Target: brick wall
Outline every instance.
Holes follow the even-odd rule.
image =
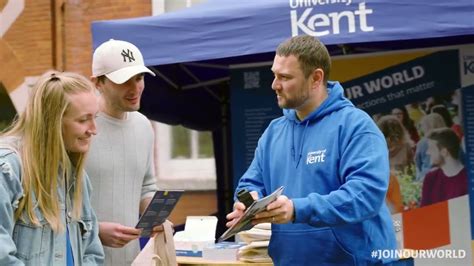
[[[0,45],[2,49],[0,51],[2,66],[0,70],[0,80],[5,86],[8,92],[14,90],[16,86],[22,83],[25,76],[32,76],[37,75],[52,67],[51,60],[51,49],[52,45],[51,34],[51,23],[50,0],[30,0],[25,2],[25,7],[23,11],[2,38]],[[7,1],[3,1],[3,7]]]
[[[65,19],[64,23],[66,27],[65,34],[65,65],[67,70],[79,72],[87,76],[91,76],[92,41],[92,37],[90,27],[92,21],[97,20],[103,20],[147,16],[151,15],[151,0],[104,0],[98,1],[86,0],[84,1],[76,0],[74,1],[67,1],[65,8]]]
[[[2,62],[0,70],[0,82],[6,87],[7,91],[13,91],[28,76],[37,76],[50,69],[64,70],[78,72],[87,76],[91,75],[92,40],[90,25],[91,21],[135,17],[151,15],[151,0],[103,0],[99,1],[91,0],[25,0],[25,6],[23,11],[8,30],[0,41],[0,58]],[[3,10],[8,0],[0,0],[0,8]]]

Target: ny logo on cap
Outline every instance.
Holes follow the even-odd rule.
[[[129,61],[130,62],[135,61],[135,59],[133,55],[133,52],[128,49],[125,51],[126,50],[122,50],[121,54],[123,57],[123,61],[126,62],[127,57]]]

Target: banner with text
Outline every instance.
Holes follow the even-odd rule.
[[[259,66],[261,67],[239,68],[233,69],[231,73],[231,115],[233,168],[234,184],[234,190],[241,175],[242,175],[251,163],[258,140],[271,120],[282,115],[282,110],[278,107],[275,94],[271,87],[273,76],[269,66]]]

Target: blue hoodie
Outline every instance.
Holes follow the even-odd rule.
[[[269,248],[269,253],[275,265],[369,265],[386,263],[370,256],[373,250],[396,249],[395,235],[391,217],[384,201],[389,181],[389,165],[387,145],[383,136],[371,118],[363,111],[354,107],[352,103],[343,96],[343,90],[339,82],[328,82],[328,98],[316,109],[303,120],[299,121],[294,110],[283,110],[285,115],[272,121],[259,140],[252,163],[239,182],[236,192],[243,188],[258,192],[260,197],[266,196],[280,186],[284,186],[284,194],[293,201],[295,212],[295,219],[293,223],[283,224],[272,224],[272,235]]]

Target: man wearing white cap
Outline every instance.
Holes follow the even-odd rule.
[[[153,133],[151,125],[148,119],[138,112],[141,96],[144,89],[144,73],[155,74],[146,67],[141,53],[136,46],[128,42],[111,39],[98,47],[93,54],[92,73],[92,80],[100,93],[100,112],[96,120],[98,130],[98,134],[93,140],[86,164],[86,170],[90,176],[93,188],[92,199],[92,205],[96,212],[99,222],[99,234],[106,256],[106,265],[130,265],[139,252],[139,239],[140,230],[133,228],[138,220],[138,215],[144,210],[157,188],[153,174]]]

